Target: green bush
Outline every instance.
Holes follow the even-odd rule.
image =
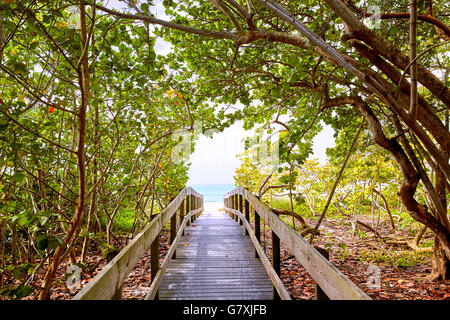
[[[117,216],[115,218],[115,223],[119,231],[125,232],[129,232],[132,229],[135,218],[135,215],[133,211],[129,210],[123,210],[118,212]]]
[[[391,266],[395,268],[404,267],[412,267],[418,264],[424,263],[428,262],[429,258],[429,253],[419,253],[411,251],[388,251],[390,252],[379,251],[361,250],[359,253],[359,260],[361,261],[378,264]]]
[[[132,229],[135,217],[135,216],[134,212],[128,209],[124,209],[124,210],[119,211],[114,219],[114,222],[117,229],[122,232],[128,232]],[[102,216],[100,221],[101,221],[101,226],[106,227],[106,220],[105,216]]]

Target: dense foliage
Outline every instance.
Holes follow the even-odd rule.
[[[280,167],[273,177],[261,173],[249,160],[243,165],[254,173],[255,180],[237,180],[259,194],[272,183],[286,185],[314,212],[317,205],[310,202],[329,188],[348,153],[352,155],[334,197],[342,200],[341,207],[351,211],[375,189],[388,197],[388,203],[399,201],[412,218],[428,227],[435,235],[434,269],[437,277],[447,277],[450,254],[450,230],[447,212],[447,199],[450,180],[448,114],[450,105],[448,41],[450,37],[447,1],[420,1],[416,40],[419,57],[416,64],[419,83],[417,113],[410,110],[409,62],[409,1],[312,1],[225,1],[118,1],[115,6],[97,1],[69,1],[1,0],[0,5],[0,199],[1,269],[8,273],[23,267],[33,273],[36,255],[43,264],[48,257],[48,268],[40,298],[47,299],[59,262],[69,255],[76,262],[84,262],[91,239],[108,248],[115,236],[115,217],[121,212],[134,212],[134,222],[130,232],[135,233],[184,186],[187,180],[187,163],[174,163],[170,158],[176,142],[170,135],[179,129],[194,131],[194,121],[201,121],[203,130],[212,129],[222,130],[237,120],[243,119],[245,128],[262,127],[266,135],[281,132],[279,148]],[[330,163],[323,167],[305,160],[311,155],[313,137],[321,131],[323,124],[331,125],[336,132],[337,147],[330,151]],[[160,39],[171,43],[172,51],[162,56],[155,49]],[[382,14],[374,25],[368,18],[372,6],[377,6]],[[4,289],[13,295],[26,296],[26,286]],[[169,20],[158,19],[156,13],[163,11]],[[355,151],[350,145],[358,139]]]

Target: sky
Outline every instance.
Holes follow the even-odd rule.
[[[226,129],[221,133],[216,134],[211,138],[201,136],[196,144],[195,150],[190,158],[191,165],[189,171],[189,175],[188,186],[210,184],[234,184],[234,172],[240,165],[237,155],[244,151],[244,144],[242,140],[246,137],[251,137],[253,132],[243,130],[241,121]],[[330,126],[325,125],[323,130],[314,138],[313,153],[309,159],[317,158],[320,164],[326,163],[326,149],[335,146],[333,134],[334,132]]]
[[[243,138],[252,136],[253,132],[242,129],[242,122],[237,122],[232,126],[224,130],[224,132],[215,134],[212,138],[201,136],[196,144],[195,150],[190,158],[191,165],[188,172],[189,176],[188,185],[213,184],[233,184],[234,180],[233,176],[235,171],[240,165],[237,155],[244,151],[244,145]],[[309,158],[317,158],[322,165],[326,160],[326,149],[335,146],[332,127],[324,125],[324,129],[314,138],[313,153]],[[165,55],[169,53],[171,49],[171,45],[157,37],[155,44],[155,53]],[[164,19],[168,19],[161,4],[161,0],[157,0],[153,2],[155,6],[150,8],[157,18]],[[116,0],[105,1],[107,7],[118,9],[122,9],[127,7],[124,3]]]

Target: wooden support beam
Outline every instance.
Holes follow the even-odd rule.
[[[235,208],[233,209],[238,210],[239,210],[239,194],[236,194],[235,197]],[[238,217],[235,213],[235,221],[238,221]]]
[[[316,281],[315,286],[315,300],[330,300],[328,296],[326,294],[320,287]],[[329,260],[329,253],[326,249],[316,246],[313,247],[328,260]]]
[[[151,282],[154,279],[159,269],[159,235],[153,242],[151,245]],[[156,299],[158,299],[158,292],[156,295]]]
[[[160,245],[159,240],[159,233],[151,244],[151,248],[150,252],[151,256],[151,282],[154,279],[159,269],[159,249]],[[158,293],[156,293],[156,299],[158,299]]]
[[[195,210],[196,209],[195,202],[195,198],[192,194],[191,197],[191,210]],[[190,220],[192,221],[190,221],[192,225],[194,218],[193,220],[193,216],[192,215]]]
[[[170,236],[169,243],[172,244],[175,237],[176,237],[177,229],[177,216],[175,213],[170,220]]]
[[[250,208],[249,203],[246,199],[245,201],[245,216],[246,222],[247,220],[250,224]],[[248,231],[246,228],[245,233],[245,235],[248,235]]]
[[[255,236],[259,244],[261,242],[260,239],[261,230],[260,223],[260,217],[255,208],[254,211],[254,224]],[[258,258],[259,256],[257,251],[255,251],[255,257]]]
[[[122,291],[123,285],[120,285],[115,291],[113,297],[112,295],[111,300],[122,300]],[[108,264],[119,252],[120,251],[118,251],[112,251],[114,252],[109,252],[106,257],[106,260]]]
[[[187,216],[192,209],[192,199],[190,195],[186,197],[186,214]],[[187,226],[191,225],[190,224],[191,218],[190,216],[187,222]]]
[[[232,209],[236,209],[235,205],[235,201],[236,197],[234,194],[231,198],[231,203],[232,201],[231,207]],[[233,219],[234,221],[235,219],[235,215],[232,213],[230,213]]]
[[[239,208],[238,210],[242,213],[244,213],[243,206],[243,197],[242,195],[238,195],[239,203]],[[239,224],[242,225],[243,223],[242,219],[241,218],[240,220],[238,216],[239,221]]]
[[[280,250],[280,238],[272,231],[271,230],[272,236],[272,265],[274,269],[279,276],[281,275],[281,271]],[[275,287],[273,287],[273,294],[274,300],[279,300],[280,298],[277,292]]]
[[[180,209],[180,225],[181,223],[184,219],[185,211],[186,201],[187,200],[183,199],[180,206],[179,211]],[[184,230],[183,228],[182,235],[183,237],[184,235]],[[176,254],[175,255],[176,257]]]

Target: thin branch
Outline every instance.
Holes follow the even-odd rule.
[[[322,221],[327,211],[332,199],[343,172],[352,153],[360,134],[365,123],[365,118],[363,118],[356,134],[353,139],[353,140],[346,157],[336,178],[333,185],[324,208],[318,221],[314,229],[317,232]],[[314,238],[315,233],[312,233],[309,241],[311,245]]]

